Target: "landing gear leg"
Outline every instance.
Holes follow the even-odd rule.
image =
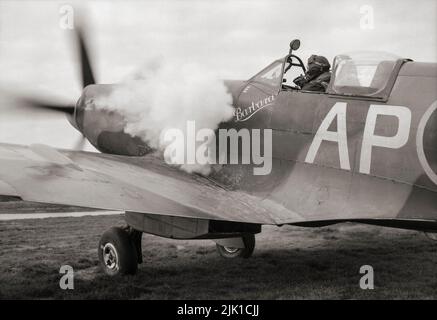
[[[131,241],[135,248],[137,255],[137,263],[140,264],[143,262],[142,253],[142,243],[141,245],[143,232],[137,230],[127,225],[124,229],[128,234]]]

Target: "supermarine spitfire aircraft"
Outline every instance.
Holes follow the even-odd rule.
[[[126,228],[113,227],[102,235],[98,248],[98,255],[103,269],[108,275],[133,274],[142,260],[142,232],[175,239],[211,239],[216,242],[219,254],[227,258],[250,257],[255,247],[255,234],[260,233],[263,225],[291,225],[314,227],[349,221],[437,233],[437,63],[423,63],[379,53],[360,53],[336,56],[332,65],[332,77],[326,92],[304,91],[287,83],[291,71],[305,72],[305,66],[295,52],[301,44],[298,40],[291,41],[289,55],[272,63],[247,81],[224,81],[232,96],[235,112],[233,120],[220,124],[220,128],[272,129],[272,166],[270,174],[254,176],[253,169],[257,164],[226,164],[206,176],[186,173],[166,163],[152,152],[145,142],[124,132],[119,127],[109,125],[121,120],[118,113],[92,108],[93,101],[99,96],[108,95],[117,85],[96,84],[81,29],[75,28],[81,55],[83,93],[75,106],[62,106],[34,101],[31,106],[65,113],[73,126],[83,134],[101,153],[61,150],[41,145],[22,146],[5,144],[0,145],[0,194],[16,196],[23,200],[125,211]]]

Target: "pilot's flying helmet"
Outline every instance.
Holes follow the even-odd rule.
[[[328,59],[323,56],[315,55],[311,55],[308,59],[308,71],[311,72],[317,72],[315,71],[324,72],[329,71],[330,67],[330,63],[329,63]]]

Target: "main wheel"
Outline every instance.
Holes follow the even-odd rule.
[[[238,248],[228,247],[217,244],[216,245],[217,250],[219,254],[223,257],[228,258],[235,258],[237,257],[248,258],[252,256],[255,246],[255,235],[253,234],[243,234],[242,239],[244,244],[244,248]]]
[[[106,274],[112,276],[118,275],[135,274],[137,270],[137,253],[135,247],[126,231],[118,227],[112,227],[103,234],[100,240],[98,250],[98,255],[101,267]]]

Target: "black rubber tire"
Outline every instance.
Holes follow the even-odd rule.
[[[231,252],[225,247],[218,244],[216,244],[216,247],[218,252],[222,257],[231,259],[239,257],[247,259],[247,258],[251,257],[254,251],[255,247],[255,235],[253,234],[244,234],[242,237],[243,242],[245,246],[244,248],[239,248],[234,250],[236,251]]]
[[[99,242],[98,250],[98,254],[100,265],[104,272],[109,276],[124,275],[132,275],[136,273],[138,266],[137,261],[137,252],[127,232],[123,229],[119,227],[112,227],[103,234]],[[104,250],[106,247],[106,251],[111,250],[115,250],[116,256],[116,261],[112,268],[105,263],[104,258]]]

